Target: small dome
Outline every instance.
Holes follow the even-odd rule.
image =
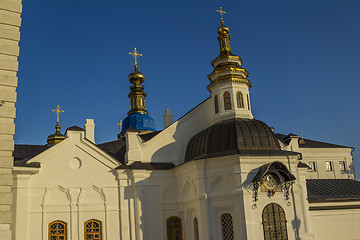
[[[140,84],[144,82],[145,78],[144,74],[136,70],[135,71],[131,73],[128,77],[129,82],[133,84]]]
[[[220,35],[227,35],[229,32],[229,28],[225,26],[221,25],[223,26],[221,26],[217,29],[217,33]]]
[[[249,154],[256,153],[269,153],[269,151],[275,151],[277,152],[281,150],[279,143],[274,133],[266,124],[261,121],[253,119],[244,119],[236,118],[217,123],[193,136],[188,143],[187,146],[185,158],[185,162],[200,158],[221,156],[234,154],[249,153]]]
[[[123,120],[122,124],[122,129],[121,133],[124,133],[128,128],[132,127],[138,130],[145,131],[156,131],[155,124],[154,120],[148,115],[144,113],[142,113],[137,112],[129,115]]]
[[[57,124],[55,127],[56,131],[55,133],[48,136],[47,141],[48,144],[55,144],[60,142],[65,139],[65,137],[62,133],[61,135],[60,128],[61,128],[60,125]]]

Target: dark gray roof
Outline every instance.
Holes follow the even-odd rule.
[[[101,144],[97,144],[98,147],[111,155],[119,161],[120,163],[125,164],[126,143],[126,141],[124,137],[123,138],[115,140],[116,141],[106,142]]]
[[[84,131],[84,129],[80,127],[74,125],[74,126],[67,128],[66,131],[70,130],[73,131]]]
[[[188,143],[187,146],[185,158],[185,162],[196,159],[229,155],[234,154],[243,154],[276,155],[280,155],[297,154],[292,152],[282,151],[279,144],[278,140],[271,129],[266,124],[261,121],[253,119],[248,119],[235,118],[217,123],[202,131],[193,136]]]
[[[346,179],[308,179],[306,180],[308,195],[308,200],[310,203],[315,202],[327,202],[348,201],[360,201],[360,182],[354,180]]]
[[[126,141],[125,137],[121,137],[121,138],[114,141],[102,143],[103,144],[97,144],[98,147],[111,155],[119,161],[120,163],[125,164],[126,143]],[[145,142],[150,140],[162,131],[155,131],[157,132],[153,132],[145,134],[140,134],[139,137]],[[126,131],[133,130],[138,132],[140,131],[135,129],[131,127]]]
[[[273,162],[261,166],[258,171],[257,175],[253,178],[252,182],[256,183],[257,182],[261,182],[264,176],[269,173],[273,173],[280,177],[279,178],[285,182],[289,182],[297,180],[296,179],[294,175],[292,174],[291,173],[283,163],[279,162]]]
[[[14,157],[14,161],[16,161],[28,159],[32,158],[46,150],[52,146],[40,145],[31,145],[19,144],[15,144],[14,149],[13,155]]]
[[[307,139],[303,139],[299,138],[299,146],[301,148],[350,148],[350,147],[334,144],[323,142]],[[277,138],[281,141],[287,144],[288,144],[290,140],[290,136],[296,136],[296,135],[291,133],[288,135],[280,134],[276,134]],[[306,142],[302,144],[300,141],[303,140],[305,141]]]
[[[116,169],[134,169],[151,170],[166,170],[174,168],[176,166],[172,163],[143,163],[139,161],[135,161],[133,164],[129,165],[121,165]]]

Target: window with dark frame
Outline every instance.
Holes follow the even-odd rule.
[[[215,109],[215,113],[216,115],[219,111],[218,98],[218,97],[216,94],[214,99]]]
[[[224,100],[224,109],[227,110],[231,109],[231,101],[230,94],[229,92],[225,92],[223,96]]]
[[[285,213],[282,207],[279,205],[275,203],[270,203],[263,209],[262,218],[263,222],[264,240],[286,240],[288,239],[287,230],[287,223]]]
[[[228,213],[226,213],[221,215],[221,220],[222,228],[223,240],[234,240],[233,226],[232,215]]]
[[[309,167],[310,167],[309,171],[316,172],[317,170],[316,162],[312,161],[310,162],[309,163]]]
[[[196,217],[194,219],[194,240],[199,240],[199,234],[198,221]]]
[[[346,168],[345,161],[340,161],[339,164],[340,171],[346,171]]]
[[[239,91],[236,95],[237,95],[237,107],[240,108],[244,108],[243,94]]]
[[[167,234],[167,239],[170,240],[182,240],[182,222],[180,218],[175,216],[171,217],[169,217],[166,222]]]
[[[332,162],[330,161],[326,161],[325,164],[326,171],[333,171],[333,169]]]
[[[247,100],[248,110],[250,110],[250,104],[249,95],[247,93]]]

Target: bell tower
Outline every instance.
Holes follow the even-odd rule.
[[[252,84],[247,78],[249,74],[246,69],[241,67],[242,63],[242,59],[238,56],[233,54],[231,51],[229,28],[224,25],[223,15],[223,14],[227,13],[220,8],[217,12],[221,14],[221,26],[217,29],[220,55],[211,62],[211,63],[215,70],[207,76],[211,83],[207,87],[211,94],[211,98],[213,102],[214,115],[215,123],[232,117],[253,119],[253,116],[251,110],[249,90]]]

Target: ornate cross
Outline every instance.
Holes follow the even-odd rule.
[[[57,105],[57,108],[51,111],[56,112],[57,116],[57,123],[59,123],[59,115],[64,112],[64,111],[60,109],[59,105]]]
[[[219,10],[215,10],[220,13],[221,17],[221,21],[223,22],[223,14],[227,13],[221,9],[223,8],[221,6]]]
[[[121,119],[119,123],[116,124],[119,125],[120,129],[120,133],[122,130],[122,122]]]
[[[133,52],[129,52],[129,54],[133,56],[135,60],[135,67],[137,67],[137,59],[143,55],[139,53],[135,47]]]

